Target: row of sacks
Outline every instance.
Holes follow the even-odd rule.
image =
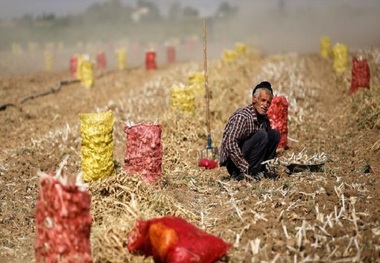
[[[37,262],[92,262],[92,252],[90,239],[92,220],[90,212],[91,200],[87,182],[114,174],[113,151],[113,140],[112,136],[114,120],[112,111],[107,112],[80,114],[82,143],[81,142],[82,165],[82,173],[75,177],[64,175],[62,171],[67,161],[68,157],[59,165],[56,171],[39,172],[40,187],[36,204],[36,221],[35,256]],[[214,262],[219,258],[224,256],[232,245],[221,238],[207,232],[188,222],[182,218],[168,215],[163,217],[146,220],[136,220],[135,225],[126,237],[126,249],[133,254],[152,256],[155,262]],[[131,174],[139,173],[147,183],[153,183],[161,177],[162,148],[161,141],[161,126],[156,124],[126,124],[124,130],[127,136],[125,163],[124,169]]]
[[[340,74],[346,71],[348,67],[348,54],[349,50],[347,45],[339,43],[337,43],[331,48],[331,41],[329,37],[323,36],[320,40],[320,56],[327,59],[333,56],[333,67],[336,74]],[[349,95],[353,95],[361,88],[370,89],[370,67],[367,59],[360,56],[352,56],[351,79],[351,84],[349,90]]]
[[[113,152],[114,148],[113,135],[114,116],[112,111],[98,113],[86,113],[80,114],[81,126],[81,147],[82,165],[83,181],[88,182],[96,180],[103,177],[114,175],[115,172],[114,167]],[[126,124],[124,128],[126,135],[126,150],[124,160],[124,170],[130,174],[139,174],[147,183],[155,183],[161,176],[162,171],[161,167],[163,150],[161,142],[161,137],[162,129],[160,124],[148,124],[142,123],[140,124]]]
[[[40,190],[38,194],[36,206],[35,254],[36,262],[79,262],[88,263],[93,262],[90,238],[91,233],[92,219],[90,212],[91,198],[89,192],[80,185],[68,182],[57,171],[53,173],[40,173]],[[140,219],[136,220],[135,224],[125,238],[127,250],[134,255],[143,255],[147,257],[153,257],[154,262],[187,262],[210,263],[214,262],[225,255],[233,245],[217,236],[203,230],[182,218],[168,215],[166,216],[146,220]]]
[[[88,182],[115,174],[113,156],[113,149],[114,149],[112,132],[114,123],[114,116],[112,111],[100,113],[92,113],[80,114],[81,124],[81,135],[82,139],[81,146],[82,165],[83,181]],[[162,127],[158,124],[149,124],[141,123],[139,124],[126,124],[124,128],[126,135],[126,147],[124,158],[124,170],[130,174],[139,174],[143,180],[149,183],[155,183],[162,177],[162,163],[163,149],[161,139]],[[278,130],[281,135],[280,142],[278,148],[287,149],[288,125],[288,102],[285,96],[274,96],[270,107],[268,111],[268,116],[271,122],[272,127]]]
[[[92,217],[90,213],[91,197],[87,189],[87,185],[82,182],[80,176],[73,178],[63,175],[62,169],[68,159],[66,158],[55,172],[39,172],[40,187],[36,204],[35,257],[37,262],[79,262],[88,263],[93,262],[90,238],[92,223]],[[224,256],[232,246],[232,244],[215,235],[207,232],[179,217],[168,215],[167,216],[145,220],[138,219],[133,227],[125,238],[126,248],[132,254],[153,257],[154,262],[188,262],[211,263]]]

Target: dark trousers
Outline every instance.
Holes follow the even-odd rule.
[[[266,160],[273,159],[276,154],[276,150],[280,140],[280,134],[276,129],[272,129],[268,131],[260,130],[253,135],[248,139],[242,142],[241,142],[239,146],[245,158],[249,165],[248,172],[249,175],[253,175],[258,173],[258,172],[262,171],[261,163]],[[229,157],[226,164],[227,170],[230,175],[235,175],[241,173],[237,167]]]

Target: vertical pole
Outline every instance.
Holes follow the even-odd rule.
[[[204,61],[204,82],[205,90],[206,110],[206,119],[208,138],[207,137],[208,144],[207,148],[212,148],[211,143],[211,136],[210,117],[210,108],[209,110],[210,97],[208,85],[208,81],[207,62],[207,36],[206,21],[207,20],[203,19],[203,44],[204,58],[203,63]]]

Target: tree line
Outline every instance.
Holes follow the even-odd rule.
[[[95,3],[90,6],[83,12],[79,14],[71,14],[63,16],[58,16],[52,13],[46,13],[37,16],[27,15],[7,21],[0,21],[0,33],[3,37],[0,40],[0,50],[8,49],[12,43],[21,43],[34,42],[42,44],[48,42],[62,42],[69,45],[82,41],[115,41],[121,38],[135,39],[139,41],[152,41],[152,39],[159,41],[163,41],[170,37],[175,37],[179,38],[190,35],[199,34],[199,26],[201,19],[200,9],[189,6],[182,7],[179,3],[173,3],[164,15],[155,1],[143,0],[139,0],[136,6],[132,6],[122,3],[121,0],[111,0],[101,3]],[[211,27],[218,24],[225,23],[236,15],[238,11],[237,7],[232,6],[227,2],[222,2],[218,7],[214,13],[207,18]]]

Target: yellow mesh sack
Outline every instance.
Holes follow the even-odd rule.
[[[333,50],[333,58],[334,56],[333,66],[335,73],[340,73],[344,72],[347,68],[348,60],[348,48],[347,46],[343,44],[338,43],[334,45]]]
[[[320,38],[320,53],[321,57],[325,58],[329,58],[331,54],[331,41],[329,37],[325,36],[324,36]]]
[[[236,43],[235,46],[235,51],[238,56],[242,56],[246,55],[247,51],[247,46],[245,44],[241,43]]]
[[[45,52],[44,54],[45,70],[47,71],[51,71],[53,63],[53,56],[51,52]]]
[[[122,70],[126,68],[127,55],[127,51],[124,49],[120,49],[116,50],[117,61],[117,65],[119,70]]]
[[[114,116],[112,111],[100,113],[83,113],[79,114],[81,122],[81,149],[83,181],[88,182],[116,174],[115,173],[113,158],[113,152],[114,148],[113,141],[113,132]]]
[[[180,111],[189,113],[194,114],[195,112],[195,91],[193,86],[185,86],[181,85],[179,86],[175,86],[171,87],[170,91],[171,105],[170,103],[171,109],[171,110],[176,111]]]
[[[222,58],[222,62],[226,64],[228,64],[236,61],[237,56],[237,52],[234,50],[225,50],[223,53]]]
[[[77,60],[77,71],[76,73],[77,79],[81,80],[82,78],[82,65],[85,59],[85,56],[83,55],[78,55]]]
[[[190,72],[188,76],[188,80],[189,86],[192,86],[195,93],[194,95],[197,96],[203,96],[204,94],[204,87],[205,77],[203,72]]]
[[[85,88],[89,88],[93,87],[94,83],[94,66],[92,61],[88,60],[84,60],[81,64],[81,73],[82,77],[81,79],[81,83]]]

